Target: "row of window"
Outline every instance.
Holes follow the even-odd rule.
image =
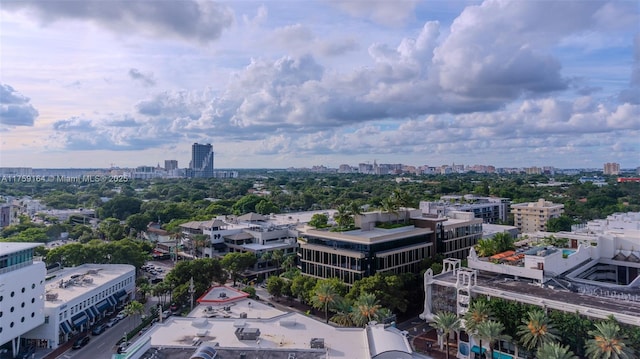
[[[11,321],[9,325],[10,328],[13,328],[15,326],[15,322]],[[25,322],[25,316],[21,317],[20,322],[23,323]],[[34,318],[35,316],[35,312],[31,312],[31,318]],[[0,333],[4,332],[3,331],[3,327],[4,326],[0,325]]]
[[[340,268],[331,267],[315,263],[301,262],[301,272],[314,277],[327,278],[335,277],[340,279],[346,284],[353,284],[354,282],[363,278],[363,273],[340,269]]]
[[[12,298],[15,297],[16,292],[15,291],[11,291],[10,293],[10,297]],[[25,293],[26,291],[26,287],[22,287],[21,289],[21,293]],[[35,289],[35,283],[32,283],[31,288],[32,290]],[[4,299],[4,296],[0,295],[0,301],[1,303]]]
[[[401,252],[383,256],[376,258],[376,268],[378,271],[382,271],[393,268],[406,266],[412,263],[419,262],[426,258],[431,256],[431,246],[416,248]]]

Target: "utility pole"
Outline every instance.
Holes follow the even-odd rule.
[[[193,309],[193,305],[195,289],[194,286],[193,278],[192,276],[190,280],[189,291],[191,296],[190,311],[194,310]]]

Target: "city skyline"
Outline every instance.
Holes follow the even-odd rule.
[[[7,2],[0,5],[2,54],[0,72],[0,167],[81,168],[134,167],[172,159],[186,167],[192,143],[212,143],[217,168],[281,168],[323,165],[330,167],[376,160],[380,163],[437,164],[449,163],[490,164],[496,167],[553,166],[557,168],[602,168],[603,163],[618,162],[621,168],[637,168],[640,162],[640,36],[637,26],[640,16],[637,1],[402,1],[260,2],[136,1],[117,3],[54,0]]]

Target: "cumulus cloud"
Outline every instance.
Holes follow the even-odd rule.
[[[17,91],[12,86],[5,84],[0,84],[0,124],[10,126],[33,126],[35,121],[39,114],[37,110],[30,104],[30,99]]]
[[[142,84],[143,86],[148,87],[152,87],[156,85],[156,82],[154,78],[153,73],[144,74],[137,69],[135,68],[131,68],[128,72],[129,77],[134,80]]]
[[[281,154],[294,152],[298,154],[443,153],[491,153],[512,147],[525,148],[551,157],[554,151],[569,153],[599,145],[625,149],[634,145],[620,140],[619,134],[640,134],[639,105],[632,101],[620,105],[592,97],[599,88],[568,79],[553,49],[564,39],[604,21],[593,19],[603,4],[599,2],[513,2],[487,1],[481,5],[467,7],[448,30],[437,22],[426,22],[414,35],[393,43],[377,42],[368,46],[369,64],[350,71],[327,68],[312,54],[283,56],[277,59],[253,58],[247,66],[233,74],[226,85],[215,91],[164,91],[137,102],[134,115],[86,122],[75,119],[60,121],[53,127],[67,146],[101,146],[128,149],[177,143],[185,138],[192,140],[204,134],[223,140],[245,143],[247,154]],[[278,28],[272,35],[284,44],[311,42],[316,45],[322,43],[304,24]],[[340,54],[358,47],[357,43],[345,40],[342,47],[324,50],[328,54]],[[569,88],[583,95],[574,100],[555,95]],[[83,134],[93,131],[104,141]]]
[[[90,0],[86,1],[48,0],[26,0],[24,1],[11,1],[3,4],[3,10],[22,10],[35,14],[43,24],[69,20],[84,20],[93,22],[112,31],[123,34],[134,32],[148,36],[159,37],[173,36],[202,43],[208,43],[219,38],[223,31],[232,25],[234,18],[233,12],[225,5],[210,1],[191,0],[177,1],[112,1]]]

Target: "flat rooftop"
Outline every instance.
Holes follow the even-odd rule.
[[[247,318],[254,318],[258,319],[263,318],[271,318],[282,315],[286,313],[273,307],[267,305],[262,302],[251,299],[240,298],[242,299],[224,303],[213,303],[205,302],[197,306],[189,313],[188,317],[197,318],[233,318],[240,319],[243,314],[246,314]]]
[[[378,228],[376,227],[370,230],[364,230],[360,229],[342,232],[335,232],[323,230],[307,229],[304,233],[308,235],[315,236],[323,238],[340,240],[342,241],[362,243],[378,243],[380,242],[401,239],[411,235],[428,234],[434,232],[429,228],[419,228],[412,225],[408,225],[406,226],[389,229]]]
[[[579,293],[563,289],[544,287],[525,281],[512,279],[502,275],[477,271],[477,286],[471,288],[473,292],[509,300],[515,300],[519,302],[537,305],[573,313],[578,312],[584,315],[599,318],[605,318],[612,313],[620,322],[640,326],[640,302],[603,297]],[[455,288],[456,278],[451,271],[434,277],[436,283],[440,282]]]
[[[127,264],[84,264],[79,266],[66,268],[47,274],[48,279],[45,284],[45,290],[46,294],[58,295],[56,300],[45,300],[45,307],[54,308],[67,303],[69,301],[93,290],[129,272],[135,272],[135,267]]]
[[[40,243],[18,242],[0,242],[0,255],[5,255],[13,253],[27,249],[34,248],[44,245],[44,243]]]
[[[370,358],[365,329],[361,328],[336,328],[298,313],[285,313],[271,318],[249,318],[245,319],[225,318],[201,318],[195,319],[191,318],[171,317],[164,322],[155,325],[142,336],[141,341],[149,337],[152,347],[177,347],[192,346],[194,341],[213,342],[224,348],[234,348],[239,351],[245,348],[249,351],[256,350],[267,350],[284,351],[289,350],[316,351],[310,349],[310,343],[312,338],[323,338],[328,358]],[[258,340],[239,340],[234,333],[239,328],[253,330],[257,329],[261,332]]]

